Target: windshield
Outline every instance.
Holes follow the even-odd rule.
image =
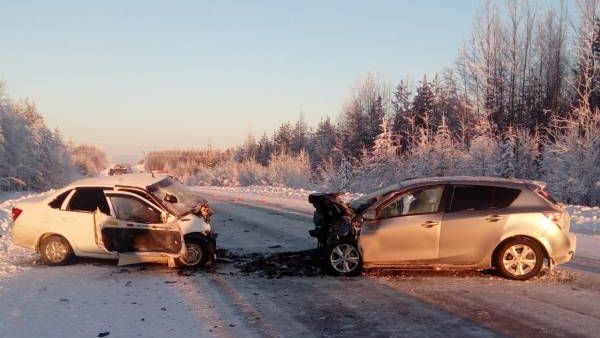
[[[393,191],[397,191],[401,188],[401,184],[394,184],[389,186],[388,186],[349,202],[350,207],[356,212],[361,212],[368,207],[378,200],[383,196]]]
[[[147,187],[149,193],[159,200],[168,211],[174,215],[180,217],[193,211],[197,206],[205,201],[204,199],[190,190],[189,188],[170,177],[166,177],[166,178],[158,182]]]

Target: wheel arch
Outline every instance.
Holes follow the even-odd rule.
[[[545,259],[551,260],[548,249],[545,243],[537,238],[533,236],[529,235],[513,235],[508,237],[507,237],[500,241],[495,247],[491,255],[491,266],[494,267],[496,266],[496,256],[500,247],[507,242],[511,240],[519,238],[524,238],[536,242],[542,249],[543,254]]]

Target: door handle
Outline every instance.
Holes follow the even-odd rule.
[[[501,220],[504,219],[504,216],[498,215],[491,215],[486,218],[485,219],[489,222],[496,222]]]
[[[431,228],[439,224],[439,222],[435,221],[428,221],[421,224],[421,226],[425,228]]]

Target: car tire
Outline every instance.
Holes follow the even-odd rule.
[[[516,280],[527,280],[539,274],[544,262],[544,252],[540,244],[536,241],[529,238],[521,237],[517,237],[506,241],[499,246],[495,256],[495,265],[500,274],[506,278]]]
[[[326,273],[337,276],[355,276],[360,274],[362,270],[362,258],[358,249],[355,243],[346,242],[342,242],[327,246],[323,259],[323,267]]]
[[[205,266],[208,259],[209,252],[208,251],[208,247],[205,241],[199,239],[193,238],[189,238],[184,240],[184,244],[186,247],[186,252],[185,256],[181,256],[176,259],[177,266],[180,268],[197,268]]]
[[[74,256],[72,248],[68,242],[64,237],[57,235],[52,235],[42,240],[39,247],[39,250],[43,263],[49,266],[61,266],[69,264],[72,260]]]

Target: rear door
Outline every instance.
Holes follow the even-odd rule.
[[[377,208],[376,220],[364,222],[359,239],[359,246],[362,252],[364,262],[380,265],[387,265],[402,264],[402,262],[426,262],[437,258],[440,228],[442,223],[442,215],[441,211],[445,185],[437,185],[417,188],[394,196]]]
[[[454,185],[452,191],[449,204],[443,218],[440,237],[440,262],[450,264],[478,264],[502,234],[509,212],[508,206],[520,195],[520,190],[511,188],[479,185]]]
[[[97,243],[94,224],[94,214],[97,210],[110,215],[110,209],[102,188],[87,187],[85,188],[79,188],[72,190],[63,203],[59,216],[61,231],[74,247],[81,251],[91,253],[103,253],[102,249]]]
[[[154,204],[132,193],[124,192],[111,192],[106,194],[113,216],[108,216],[104,214],[98,214],[96,218],[96,225],[99,242],[108,252],[129,253],[158,253],[177,254],[181,251],[183,242],[182,233],[179,226],[179,221],[164,223],[164,212]]]

